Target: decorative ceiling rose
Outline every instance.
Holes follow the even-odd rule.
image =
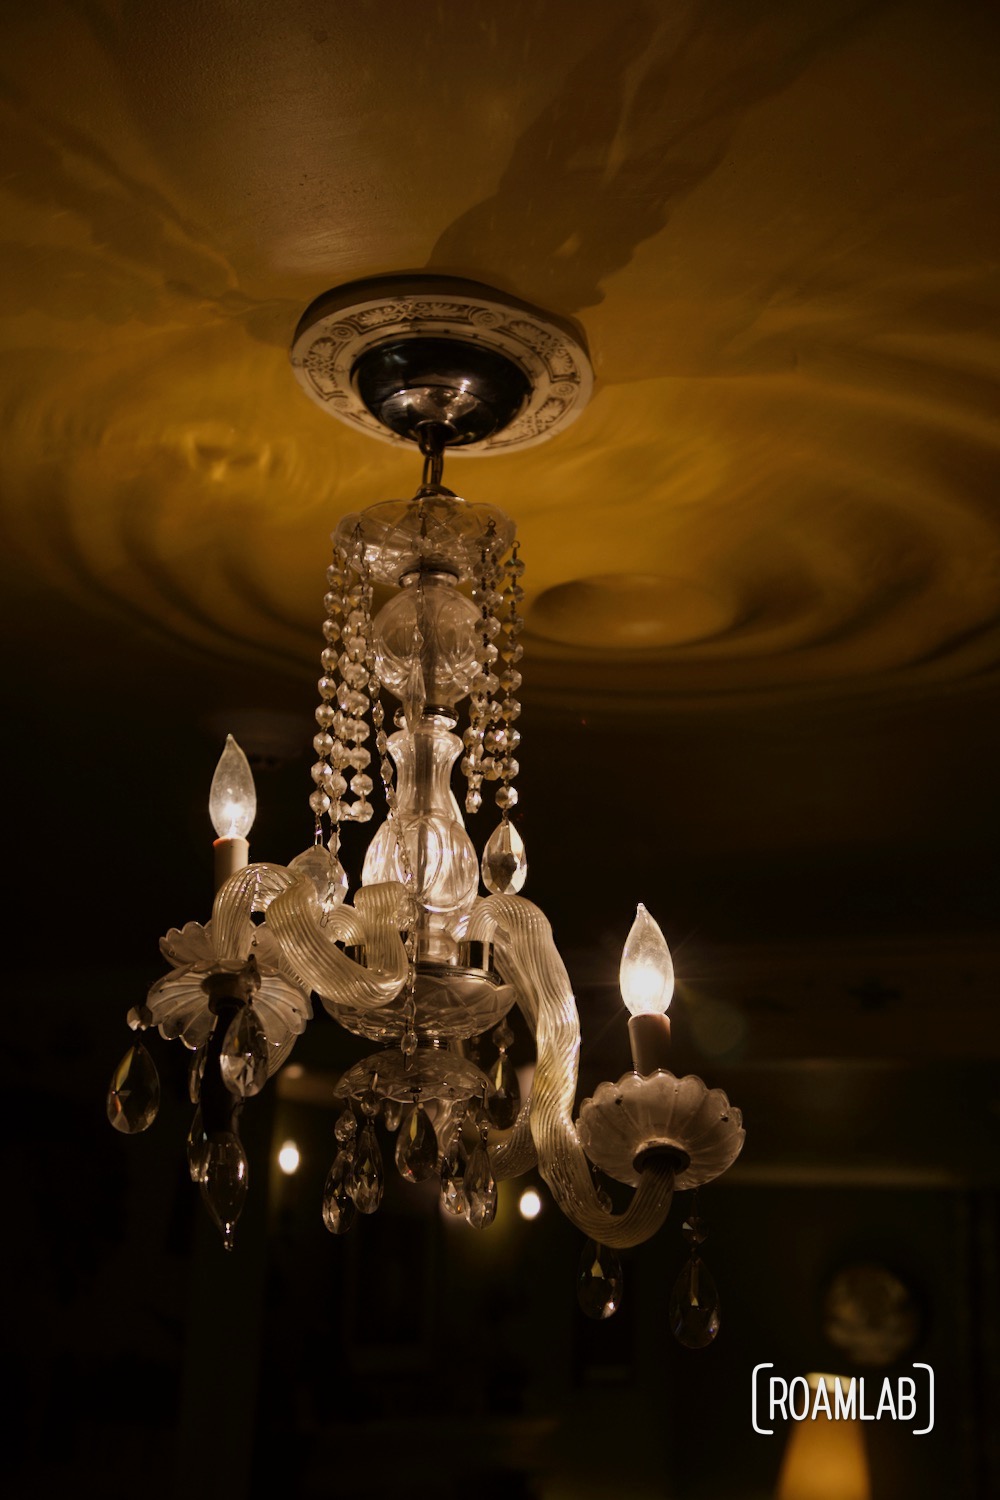
[[[620,1303],[623,1273],[615,1251],[647,1240],[665,1221],[676,1185],[696,1188],[726,1171],[743,1147],[742,1119],[722,1091],[668,1072],[673,964],[663,933],[640,904],[619,968],[635,1071],[597,1088],[574,1120],[581,1032],[571,985],[544,914],[521,894],[529,874],[525,845],[516,823],[524,577],[514,521],[495,506],[466,502],[441,483],[446,451],[500,451],[542,441],[573,421],[589,395],[592,377],[581,339],[555,320],[475,283],[409,278],[354,284],[315,301],[296,332],[291,360],[306,391],[336,415],[392,442],[416,444],[424,460],[421,481],[411,500],[381,500],[338,520],[327,577],[309,813],[312,843],[287,866],[248,861],[257,797],[248,760],[230,734],[210,787],[217,891],[210,922],[170,929],[160,944],[170,970],[127,1017],[134,1031],[155,1030],[191,1049],[189,1167],[229,1249],[246,1195],[249,1169],[238,1130],[242,1108],[283,1065],[319,1003],[340,1025],[377,1048],[339,1078],[335,1152],[322,1203],[322,1221],[336,1235],[379,1207],[384,1187],[382,1132],[395,1132],[395,1165],[406,1181],[437,1180],[443,1210],[484,1229],[497,1213],[497,1182],[536,1168],[560,1208],[586,1238],[578,1273],[578,1301],[589,1317],[606,1318]],[[670,1300],[673,1332],[682,1343],[701,1348],[718,1332],[718,1297],[699,1255],[705,1227],[692,1210],[683,1227],[691,1251]],[[156,1116],[160,1084],[148,1050],[137,1041],[115,1071],[108,1096],[108,1118],[125,1134],[145,1131]],[[537,1053],[530,1098],[521,1100],[509,1016],[516,1006]],[[491,794],[499,818],[480,851],[470,838],[451,784],[460,759],[467,815],[478,815]],[[341,864],[341,827],[374,824],[361,869]],[[618,1210],[608,1190],[615,1179],[633,1191]],[[373,615],[375,584],[394,591]]]
[[[568,323],[492,288],[467,280],[418,275],[357,281],[319,296],[303,314],[292,341],[292,366],[305,394],[333,415],[383,441],[398,444],[408,438],[365,400],[394,359],[405,368],[409,388],[448,390],[484,405],[497,418],[459,441],[462,453],[480,454],[531,447],[563,431],[579,416],[593,392],[593,375],[583,336]],[[458,362],[458,379],[446,379]],[[463,349],[469,362],[462,369]]]

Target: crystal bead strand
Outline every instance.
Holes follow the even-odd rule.
[[[409,1066],[418,1048],[418,1038],[416,1030],[416,1017],[414,958],[414,954],[408,941],[406,945],[410,964],[403,1006],[404,1028],[400,1041],[400,1048]]]
[[[338,643],[342,640],[345,596],[348,577],[347,560],[343,549],[335,547],[332,562],[325,573],[328,589],[324,597],[326,616],[323,627],[324,646],[321,656],[323,674],[317,683],[321,701],[315,713],[318,730],[312,744],[318,758],[311,770],[315,788],[309,799],[315,822],[315,843],[323,843],[323,817],[328,815],[331,823],[331,847],[335,855],[339,842],[338,829],[341,799],[347,783],[340,773],[345,749],[336,730],[342,715],[336,705],[339,687],[338,672],[340,657]]]
[[[501,781],[494,798],[501,812],[501,820],[486,843],[481,864],[483,881],[488,890],[496,894],[518,893],[524,886],[527,876],[527,863],[523,841],[518,831],[510,822],[510,811],[518,803],[518,791],[511,783],[518,773],[520,765],[513,755],[522,738],[514,723],[521,711],[521,704],[514,695],[523,680],[517,666],[523,653],[518,637],[524,621],[518,611],[524,592],[519,580],[525,569],[519,555],[519,544],[515,543],[506,567],[506,579],[502,595],[492,596],[505,612],[499,619],[500,627],[497,650],[499,675],[493,677],[503,696],[489,704],[490,725],[484,735],[483,776]]]
[[[498,578],[496,563],[490,553],[492,522],[481,551],[480,567],[472,597],[481,606],[480,638],[477,650],[479,669],[470,687],[469,725],[464,734],[466,753],[461,765],[468,782],[465,811],[473,815],[482,805],[481,787],[484,776],[495,778],[495,767],[492,757],[484,755],[485,737],[495,716],[493,695],[499,689],[499,681],[493,669],[499,655],[495,640],[501,629],[496,611],[503,597],[495,591]]]
[[[364,743],[371,732],[366,716],[371,700],[363,689],[369,688],[373,674],[374,653],[371,608],[373,589],[364,557],[364,550],[359,541],[356,557],[352,562],[355,575],[345,593],[347,613],[343,631],[343,649],[339,662],[341,681],[336,697],[341,711],[335,728],[345,744],[344,767],[353,769],[349,787],[356,800],[341,802],[341,817],[360,823],[369,822],[375,812],[367,797],[372,789],[372,780],[367,771],[372,756]]]
[[[389,753],[388,736],[385,730],[385,708],[381,701],[381,683],[373,667],[370,675],[371,717],[375,732],[375,747],[379,762],[379,771],[383,785],[387,808],[387,817],[391,819],[395,816],[397,805],[395,792],[394,769]]]
[[[482,781],[481,765],[486,718],[482,693],[478,689],[478,670],[470,689],[469,708],[469,723],[462,736],[466,752],[460,767],[467,778],[466,812],[471,815],[478,811],[482,803],[481,785]],[[480,606],[481,615],[479,640],[476,653],[478,666],[482,648],[490,642],[486,631],[490,613],[482,598],[488,590],[488,551],[485,544],[481,551],[480,568],[473,591],[473,597]]]
[[[488,596],[486,602],[489,609],[489,619],[484,621],[484,639],[482,649],[482,683],[487,699],[485,706],[486,720],[484,728],[484,752],[481,769],[484,779],[494,781],[500,777],[500,765],[494,754],[487,750],[487,736],[495,736],[495,729],[502,716],[502,708],[499,698],[500,686],[497,671],[499,652],[498,641],[502,641],[501,629],[502,625],[499,615],[503,602],[503,596],[498,587],[500,576],[499,566],[494,562],[490,578]],[[487,628],[491,639],[485,640]],[[491,737],[488,743],[495,744],[495,738]]]
[[[484,747],[493,757],[501,784],[496,791],[495,800],[506,822],[509,810],[518,803],[518,789],[511,784],[518,774],[519,764],[513,754],[520,742],[520,734],[514,723],[522,709],[515,695],[523,679],[516,666],[524,650],[517,640],[524,621],[518,610],[525,593],[520,581],[525,566],[519,555],[519,543],[515,542],[506,567],[506,579],[502,599],[507,612],[501,622],[502,632],[498,654],[502,662],[498,684],[504,695],[500,705],[500,714],[494,726],[485,736]]]

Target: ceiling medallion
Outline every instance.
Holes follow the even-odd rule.
[[[191,1051],[188,1166],[230,1249],[250,1176],[238,1126],[242,1109],[283,1065],[318,1003],[344,1028],[376,1048],[336,1083],[338,1108],[321,1219],[334,1235],[380,1207],[384,1185],[383,1142],[393,1132],[395,1165],[406,1181],[437,1181],[442,1210],[484,1229],[496,1216],[499,1182],[536,1168],[558,1206],[585,1238],[576,1280],[580,1307],[596,1319],[616,1311],[623,1282],[617,1250],[649,1239],[668,1215],[675,1187],[697,1188],[727,1170],[744,1144],[741,1116],[722,1091],[669,1072],[673,962],[659,926],[640,904],[619,967],[635,1071],[597,1088],[574,1119],[581,1031],[572,987],[544,913],[521,895],[528,873],[527,851],[517,824],[524,571],[514,521],[496,506],[464,501],[441,483],[446,452],[498,452],[539,442],[568,426],[588,399],[592,375],[581,338],[555,320],[475,283],[411,278],[354,284],[314,301],[293,338],[292,364],[306,392],[336,416],[423,455],[421,482],[410,500],[382,500],[339,518],[327,569],[306,848],[286,866],[248,860],[257,797],[247,759],[230,734],[210,787],[217,889],[210,922],[171,929],[160,942],[169,970],[127,1016],[131,1028],[179,1040]],[[683,1225],[690,1252],[671,1299],[671,1328],[682,1344],[703,1348],[718,1332],[718,1297],[700,1255],[705,1229],[693,1210]],[[106,1104],[112,1125],[129,1135],[148,1129],[158,1109],[159,1083],[151,1055],[137,1040],[114,1072]],[[530,1097],[521,1099],[510,1017],[516,1006],[536,1054]],[[374,826],[360,869],[341,863],[341,828],[347,823]],[[492,800],[498,819],[478,849],[466,828],[453,783],[459,761],[466,816],[477,817]],[[615,1180],[633,1191],[618,1208],[609,1191]],[[391,588],[389,601],[374,611],[375,584]]]
[[[358,281],[319,296],[303,314],[292,341],[292,367],[305,393],[325,410],[381,440],[396,444],[412,439],[420,411],[431,413],[435,401],[455,418],[451,447],[473,455],[531,447],[561,432],[580,414],[590,398],[594,379],[583,338],[567,323],[475,281],[415,275]],[[384,409],[387,389],[425,393],[417,398],[413,422]],[[405,411],[414,405],[403,394],[399,404]]]

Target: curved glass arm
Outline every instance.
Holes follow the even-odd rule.
[[[579,1022],[569,978],[557,951],[547,919],[536,906],[517,896],[493,896],[483,901],[472,913],[467,933],[472,940],[493,940],[498,971],[526,1002],[523,1008],[530,1022],[530,1009],[536,1010],[535,1028],[537,1056],[529,1119],[540,1171],[563,1212],[587,1236],[612,1248],[626,1248],[647,1240],[663,1224],[672,1202],[674,1175],[672,1167],[654,1160],[643,1173],[629,1207],[620,1214],[609,1214],[601,1205],[572,1116],[576,1093],[580,1039]]]
[[[254,863],[241,868],[223,882],[215,896],[212,914],[212,933],[217,961],[224,963],[245,959],[253,937],[251,914],[266,911],[274,898],[293,883],[296,877],[283,866],[265,863]]]
[[[398,971],[401,948],[405,952],[400,935],[417,917],[416,903],[403,885],[394,880],[369,885],[358,890],[353,903],[363,925],[363,942],[366,949],[366,962],[369,970],[377,973]],[[405,963],[402,978],[406,977]]]
[[[410,899],[403,888],[393,881],[358,892],[359,911],[343,904],[324,917],[312,881],[297,880],[270,902],[266,923],[283,950],[294,972],[327,1003],[327,999],[368,1011],[385,1005],[399,993],[409,973],[409,960],[398,929],[410,919]],[[336,945],[339,940],[366,948],[367,965],[357,964]]]
[[[536,1164],[537,1154],[531,1131],[530,1115],[532,1102],[530,1097],[523,1105],[513,1126],[506,1130],[491,1129],[489,1135],[489,1154],[495,1177],[499,1180],[520,1176]]]

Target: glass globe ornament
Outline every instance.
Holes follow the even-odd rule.
[[[413,573],[404,580],[404,587],[383,608],[374,619],[374,637],[379,677],[383,687],[404,702],[416,668],[420,667],[426,704],[438,710],[448,710],[467,695],[478,670],[474,630],[479,620],[479,611],[469,598],[458,590],[454,575],[442,573]]]

